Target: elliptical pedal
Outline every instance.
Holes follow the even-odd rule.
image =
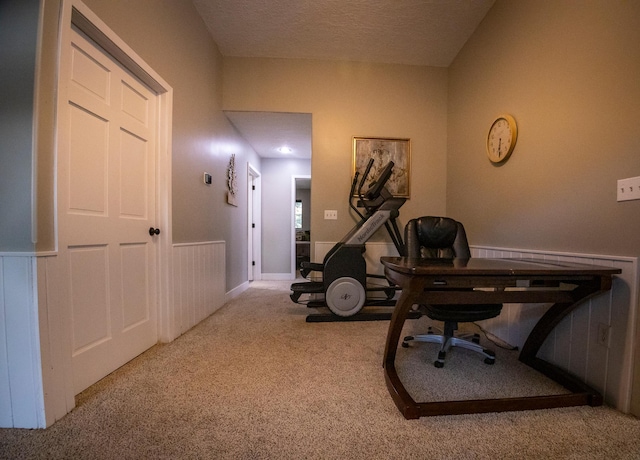
[[[324,286],[322,282],[312,281],[308,282],[293,283],[291,286],[291,291],[290,297],[293,301],[297,303],[300,298],[302,294],[320,294],[324,292]]]

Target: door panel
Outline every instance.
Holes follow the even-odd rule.
[[[74,356],[109,339],[111,335],[111,315],[109,307],[109,291],[107,283],[108,252],[106,246],[87,247],[69,247],[71,299],[73,324],[73,352]],[[91,267],[90,271],[85,268]]]
[[[109,132],[109,123],[103,119],[74,105],[70,105],[70,126],[69,130],[70,144],[70,149],[68,157],[68,185],[69,213],[105,215],[107,208],[107,200]]]
[[[148,144],[145,140],[140,138],[125,130],[121,130],[120,135],[121,152],[120,159],[120,218],[135,218],[146,219],[148,214],[147,207],[148,200],[147,191],[148,165],[150,153],[148,150]]]
[[[72,57],[71,80],[76,84],[78,89],[83,89],[105,103],[109,102],[109,91],[111,80],[111,74],[108,68],[102,65],[83,50],[77,47],[72,45],[71,56]]]
[[[71,45],[68,50],[67,121],[60,137],[59,154],[58,189],[59,251],[67,262],[69,295],[72,314],[74,391],[78,393],[152,346],[157,342],[156,271],[156,241],[160,236],[149,236],[149,227],[156,227],[155,218],[157,96],[81,34],[72,31]]]
[[[148,303],[149,295],[147,288],[149,285],[149,271],[146,262],[149,258],[147,245],[141,244],[126,244],[120,246],[122,273],[121,277],[123,305],[122,304],[123,326],[123,330],[127,330],[149,319],[149,307]]]

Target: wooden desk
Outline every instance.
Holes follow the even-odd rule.
[[[622,272],[616,268],[529,259],[414,259],[398,257],[381,257],[387,278],[401,287],[402,291],[392,315],[387,337],[383,362],[386,384],[395,403],[406,419],[414,419],[424,416],[526,410],[583,405],[602,406],[602,397],[597,391],[558,367],[536,356],[545,339],[557,324],[583,301],[611,288],[612,276]],[[534,327],[521,350],[519,360],[549,377],[569,390],[570,394],[476,400],[417,402],[411,397],[400,380],[395,367],[395,357],[403,325],[413,304],[436,304],[527,303],[554,303]]]

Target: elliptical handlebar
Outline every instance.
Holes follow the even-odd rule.
[[[361,219],[365,219],[365,217],[357,208],[353,203],[353,198],[355,194],[357,184],[359,175],[359,171],[356,171],[352,182],[349,198],[349,205],[358,215]]]
[[[370,157],[370,159],[365,170],[363,174],[362,179],[358,188],[358,196],[362,198],[362,189],[370,172],[371,168],[372,168],[374,163],[374,159]]]
[[[394,161],[389,161],[382,169],[379,175],[372,181],[367,190],[363,193],[362,189],[365,183],[374,162],[373,157],[369,161],[358,190],[358,194],[360,202],[365,209],[368,215],[372,215],[386,200],[392,197],[392,196],[387,190],[385,186],[392,174],[394,165]]]

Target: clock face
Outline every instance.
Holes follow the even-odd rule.
[[[487,153],[490,160],[495,163],[500,163],[505,161],[511,154],[515,145],[517,137],[517,126],[514,118],[508,115],[504,115],[497,118],[492,125],[489,131],[487,139]]]

